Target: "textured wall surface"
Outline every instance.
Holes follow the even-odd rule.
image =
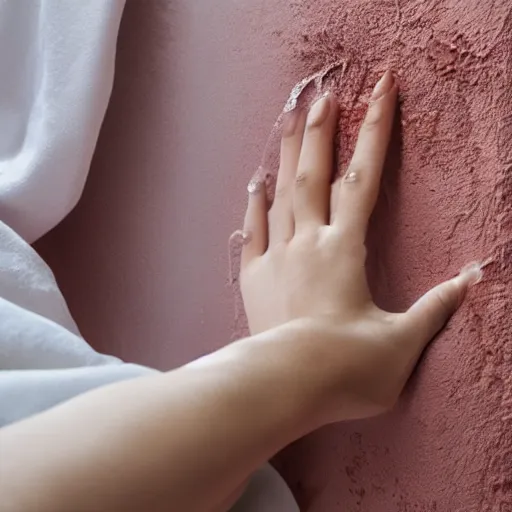
[[[377,420],[330,426],[290,446],[276,461],[305,509],[317,512],[465,511],[512,512],[512,4],[504,0],[483,3],[476,0],[226,0],[128,1],[121,31],[115,88],[86,190],[80,205],[38,248],[54,268],[84,335],[99,349],[165,369],[226,343],[244,322],[234,322],[232,292],[227,285],[228,269],[227,238],[240,224],[245,201],[245,185],[260,162],[267,136],[294,82],[330,63],[342,59],[346,69],[328,75],[326,85],[338,93],[342,110],[340,167],[346,160],[371,87],[380,72],[391,65],[401,85],[400,119],[370,239],[369,271],[377,303],[392,310],[402,309],[431,285],[456,273],[463,264],[476,259],[488,261],[485,277],[444,332],[429,349],[395,411]]]

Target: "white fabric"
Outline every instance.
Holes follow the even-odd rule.
[[[27,242],[32,242],[56,225],[74,206],[81,194],[112,87],[116,41],[124,0],[0,0],[0,68],[3,72],[0,82],[0,427],[38,413],[88,390],[116,381],[136,377],[156,371],[139,365],[125,363],[117,358],[100,354],[93,350],[80,335],[51,271]],[[298,510],[288,489],[277,473],[267,468],[257,473],[235,512],[294,512]]]
[[[112,87],[117,34],[125,0],[0,0],[0,67],[3,71],[0,85],[0,427],[46,409],[87,390],[112,382],[153,372],[150,368],[125,363],[114,357],[98,354],[83,340],[60,292],[51,271],[25,240],[34,241],[57,224],[72,208],[81,194]]]
[[[30,243],[57,224],[73,208],[81,194],[111,90],[113,78],[116,38],[125,0],[0,0],[0,60],[2,72],[0,83],[0,218]]]

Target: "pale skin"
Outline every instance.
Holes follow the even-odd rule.
[[[389,71],[377,85],[347,174],[356,179],[340,179],[331,185],[334,134],[338,112],[333,94],[316,102],[308,113],[289,114],[283,134],[276,199],[268,212],[264,187],[250,195],[244,228],[251,235],[242,255],[241,286],[251,335],[193,364],[168,372],[111,385],[85,394],[55,408],[0,430],[0,512],[156,511],[224,512],[237,497],[251,473],[288,443],[327,423],[373,416],[392,408],[423,350],[461,304],[469,286],[479,281],[479,270],[473,268],[431,290],[404,313],[388,313],[374,306],[364,271],[366,228],[376,200],[396,106],[397,87]]]

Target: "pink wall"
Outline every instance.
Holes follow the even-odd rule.
[[[445,333],[431,347],[395,412],[377,420],[329,427],[288,448],[278,462],[305,510],[322,511],[512,511],[512,457],[511,220],[512,89],[510,8],[504,0],[486,6],[476,0],[415,1],[411,0],[309,0],[286,2],[275,0],[185,0],[173,2],[129,0],[121,28],[115,88],[84,196],[76,210],[37,247],[53,267],[85,337],[99,349],[164,369],[186,361],[227,342],[233,331],[233,303],[228,284],[227,238],[240,224],[245,201],[245,185],[259,163],[266,137],[293,83],[341,55],[350,63],[346,75],[331,82],[342,104],[341,147],[348,147],[364,110],[364,97],[379,71],[392,64],[402,84],[401,122],[403,153],[396,139],[379,208],[375,216],[370,247],[372,285],[380,305],[401,309],[432,284],[457,272],[462,265],[474,259],[492,258],[483,283],[475,290]]]
[[[245,202],[246,184],[258,165],[267,134],[295,77],[280,74],[279,50],[271,29],[260,28],[273,13],[270,6],[262,11],[262,2],[256,2],[254,8],[238,8],[234,2],[178,2],[129,0],[121,27],[115,86],[86,189],[78,208],[39,246],[54,267],[83,334],[98,348],[165,369],[229,342],[234,318],[231,292],[227,286],[228,272],[227,246],[229,234],[240,226]],[[46,251],[46,247],[58,247],[58,251]],[[269,75],[280,77],[278,81],[268,79]]]

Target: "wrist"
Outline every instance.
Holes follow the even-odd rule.
[[[330,342],[334,337],[322,322],[321,328],[313,319],[304,318],[295,320],[233,344],[233,348],[237,350],[241,358],[260,368],[262,372],[280,394],[285,405],[291,409],[302,430],[301,435],[320,427],[332,421],[334,403],[338,400],[340,384],[342,380],[340,358],[340,344]]]

